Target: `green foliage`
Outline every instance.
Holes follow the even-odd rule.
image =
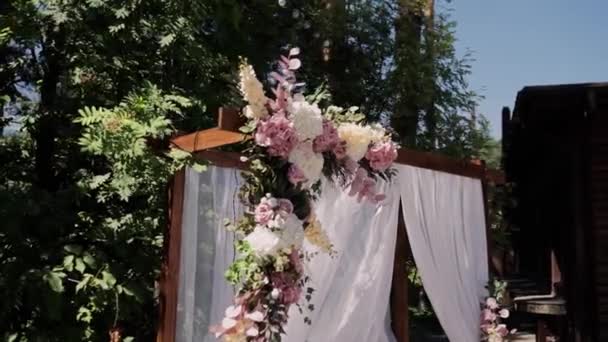
[[[0,237],[3,249],[0,255],[0,289],[6,298],[0,312],[5,324],[2,329],[3,336],[14,336],[15,341],[44,340],[52,341],[107,340],[107,330],[115,326],[127,327],[130,334],[142,340],[152,338],[154,331],[155,303],[154,292],[161,258],[163,230],[166,226],[166,190],[168,178],[178,169],[194,162],[189,154],[175,150],[168,152],[154,147],[153,141],[166,138],[174,132],[169,116],[177,114],[190,103],[186,98],[164,94],[156,87],[148,84],[143,90],[132,94],[114,108],[84,107],[76,120],[82,127],[82,135],[78,142],[84,152],[92,157],[89,168],[77,171],[78,181],[72,186],[52,195],[35,187],[29,178],[31,169],[1,169],[7,176],[0,187],[0,195],[5,204],[0,208],[5,225]],[[8,165],[27,167],[32,146],[26,135],[2,139],[2,159],[14,159]]]
[[[507,294],[507,288],[508,284],[506,281],[502,281],[497,279],[493,279],[488,282],[488,283],[486,287],[488,289],[489,293],[490,296],[496,299],[499,304],[504,305],[504,301]]]

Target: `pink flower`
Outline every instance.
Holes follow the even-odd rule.
[[[500,336],[504,337],[508,335],[509,333],[509,332],[505,324],[499,324],[496,329],[496,331]]]
[[[486,307],[492,310],[498,309],[498,304],[495,298],[491,297],[488,297],[486,300],[486,304],[485,302]]]
[[[482,321],[487,322],[493,322],[495,321],[497,317],[495,313],[491,312],[493,311],[489,309],[484,309],[482,312],[482,318],[481,316]]]
[[[332,122],[328,120],[323,120],[323,130],[322,134],[316,137],[313,142],[313,152],[320,153],[333,150],[337,147],[340,141],[337,129],[334,127]]]
[[[292,122],[283,115],[275,114],[268,119],[259,121],[256,130],[255,137],[255,141],[259,146],[267,147],[267,151],[269,155],[278,157],[287,158],[289,154],[298,143],[295,130]]]
[[[366,199],[373,203],[377,203],[381,201],[386,197],[385,195],[376,193],[376,181],[368,176],[368,174],[366,170],[362,168],[359,168],[356,173],[354,178],[351,184],[351,189],[348,196],[357,196],[357,201],[360,202],[364,199]]]
[[[281,293],[282,297],[282,302],[287,305],[297,303],[299,300],[302,292],[300,287],[296,285],[297,286],[293,286],[289,287],[283,289]]]
[[[493,324],[487,323],[483,323],[485,324],[481,324],[480,328],[482,329],[480,330],[486,334],[489,334],[492,330],[493,332]]]
[[[280,199],[276,199],[269,194],[263,197],[260,202],[256,207],[254,211],[254,218],[257,224],[266,225],[278,215],[282,218],[286,220],[288,216],[293,213],[293,204],[287,199],[282,198]]]
[[[298,286],[297,281],[294,276],[284,272],[279,273],[274,273],[271,277],[271,281],[274,288],[278,289],[280,293],[279,297],[281,302],[286,305],[294,304],[298,302],[301,294],[301,288]]]
[[[343,159],[346,155],[346,142],[342,140],[333,148],[333,152],[337,159],[339,160]]]
[[[255,221],[259,224],[265,225],[271,220],[273,219],[274,215],[274,209],[271,204],[265,196],[255,209],[254,214]]]
[[[371,167],[375,170],[379,171],[383,171],[390,167],[398,155],[396,146],[393,142],[389,141],[380,142],[373,145],[369,148],[365,156],[365,157],[369,162]]]
[[[288,174],[288,179],[292,184],[297,185],[300,183],[306,182],[308,180],[307,179],[299,168],[294,164],[293,164],[289,167]]]
[[[286,219],[289,215],[293,213],[293,204],[288,199],[280,198],[282,199],[278,199],[278,203],[277,214],[279,214],[282,218]]]

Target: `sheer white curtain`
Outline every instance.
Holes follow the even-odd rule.
[[[488,279],[488,266],[485,219],[481,182],[475,179],[398,164],[398,176],[404,217],[412,252],[420,273],[427,295],[448,338],[453,342],[471,342],[479,340],[479,328],[480,302],[487,292],[484,288]]]
[[[238,170],[210,166],[207,172],[199,173],[191,169],[186,171],[180,264],[178,295],[176,342],[209,342],[217,340],[208,331],[210,325],[221,321],[224,315],[224,309],[231,303],[234,292],[224,279],[224,271],[234,258],[234,254],[232,234],[223,229],[225,219],[233,220],[239,217],[241,212],[237,192],[241,180]]]
[[[385,319],[388,311],[395,249],[395,242],[399,205],[397,188],[388,186],[384,188],[387,198],[382,206],[360,203],[348,196],[346,192],[324,183],[322,196],[315,205],[317,216],[334,244],[337,255],[333,258],[324,254],[318,254],[306,268],[312,280],[310,285],[316,289],[312,302],[315,309],[307,314],[312,320],[312,325],[305,324],[296,307],[292,307],[285,342],[323,342],[327,341],[382,342],[394,341],[394,336]],[[306,243],[305,248],[308,252],[317,250]]]
[[[301,313],[293,305],[284,342],[318,342],[335,341],[388,342],[394,340],[387,317],[391,284],[398,210],[398,188],[386,187],[388,198],[383,206],[360,204],[340,190],[325,184],[322,198],[315,204],[317,216],[335,245],[337,254],[334,258],[319,253],[308,266],[307,272],[316,291],[313,296],[314,311]],[[233,290],[224,279],[224,271],[234,258],[231,234],[224,232],[223,223],[224,218],[234,219],[240,212],[238,200],[235,195],[240,181],[237,170],[211,167],[207,172],[200,174],[188,169],[186,176],[186,185],[182,232],[182,244],[176,342],[216,341],[208,331],[209,325],[222,321],[224,309],[232,302]],[[317,251],[315,247],[305,244],[305,250],[312,252]],[[306,315],[312,319],[312,326],[303,322]]]
[[[487,259],[483,202],[480,181],[408,166],[398,165],[399,175],[392,185],[383,187],[388,197],[382,206],[358,203],[343,191],[328,184],[323,184],[323,195],[315,205],[318,218],[334,244],[337,254],[334,258],[319,253],[306,269],[316,291],[313,296],[314,311],[300,314],[295,306],[291,309],[285,342],[323,342],[327,341],[380,342],[395,341],[389,325],[388,313],[399,203],[401,197],[410,244],[429,298],[451,342],[469,342],[478,340],[479,322],[479,305],[487,279]],[[224,279],[224,271],[234,258],[232,235],[224,230],[224,219],[237,219],[242,212],[237,196],[240,178],[237,170],[210,166],[208,171],[200,174],[192,170],[187,171],[185,188],[176,342],[216,341],[208,331],[209,325],[220,322],[225,308],[232,302],[233,290]],[[304,314],[312,319],[312,325],[304,324]],[[305,244],[306,251],[316,251],[315,247]]]

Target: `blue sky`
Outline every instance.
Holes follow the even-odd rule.
[[[593,82],[608,81],[608,0],[455,0],[449,5],[453,10],[452,18],[457,21],[458,53],[464,53],[467,48],[473,51],[476,60],[473,64],[473,74],[470,78],[471,87],[486,97],[480,104],[479,111],[491,119],[493,136],[500,137],[501,124],[500,111],[503,106],[513,107],[516,94],[523,86],[530,85]]]

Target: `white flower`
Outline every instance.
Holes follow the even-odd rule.
[[[294,246],[299,249],[301,247],[304,240],[304,235],[303,222],[297,218],[294,214],[290,214],[285,221],[284,225],[280,233],[280,248],[288,248]]]
[[[243,62],[239,69],[240,82],[239,87],[245,101],[249,104],[244,111],[245,116],[251,119],[260,119],[268,116],[268,111],[266,107],[268,100],[264,93],[262,83],[257,78],[254,70],[252,66]]]
[[[305,101],[293,101],[291,104],[289,109],[296,132],[300,140],[313,139],[323,133],[323,120],[321,111],[316,104],[310,104]]]
[[[258,331],[257,327],[253,326],[248,329],[247,328],[246,335],[251,337],[255,337],[259,335],[259,329]]]
[[[235,318],[240,315],[240,314],[242,310],[242,306],[229,306],[225,311],[225,316],[229,318]]]
[[[264,320],[264,315],[262,312],[258,311],[256,311],[249,313],[245,314],[245,318],[255,322],[260,322]]]
[[[274,288],[271,292],[271,297],[276,300],[277,299],[278,299],[280,294],[280,290],[276,288]]]
[[[499,316],[504,319],[508,318],[510,314],[509,310],[507,309],[501,309],[499,312]]]
[[[257,226],[250,234],[246,236],[244,240],[248,242],[251,247],[258,255],[263,256],[274,254],[280,247],[281,240],[279,236],[266,227],[261,226]]]
[[[338,126],[338,132],[340,139],[346,141],[346,155],[356,162],[364,157],[372,140],[377,134],[368,126],[364,126],[352,123],[346,123]]]
[[[322,154],[315,153],[312,148],[312,142],[301,143],[295,148],[291,152],[289,156],[289,161],[297,166],[304,176],[309,181],[305,184],[309,186],[315,183],[320,179],[323,167],[324,161]]]
[[[236,326],[237,322],[235,319],[229,318],[227,317],[222,320],[222,328],[227,329],[225,330],[230,329]]]

